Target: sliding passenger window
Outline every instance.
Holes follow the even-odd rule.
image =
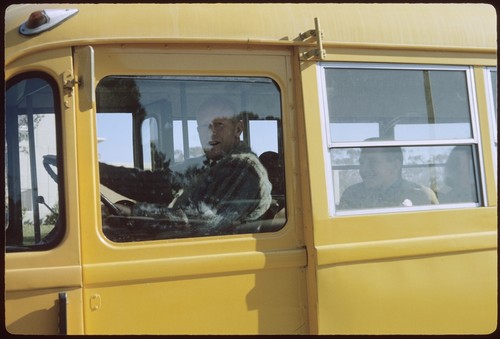
[[[5,203],[6,251],[21,251],[42,250],[54,247],[62,237],[64,229],[64,209],[62,167],[60,133],[60,113],[57,86],[52,79],[42,73],[31,73],[7,81],[5,121]]]
[[[477,206],[482,204],[480,185],[478,155],[474,121],[474,109],[472,104],[471,73],[470,68],[454,67],[410,67],[391,65],[380,66],[368,65],[327,64],[322,69],[326,117],[334,202],[336,211],[342,214],[357,210],[390,210],[436,208],[449,204]]]
[[[278,231],[285,224],[285,202],[281,118],[281,101],[279,88],[271,79],[249,77],[110,76],[101,80],[97,88],[97,123],[103,234],[112,241],[122,242]]]

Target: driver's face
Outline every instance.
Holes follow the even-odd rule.
[[[239,142],[242,131],[243,130],[241,121],[237,121],[231,118],[234,114],[233,112],[215,107],[208,107],[198,112],[198,131],[202,148],[209,159],[213,160],[217,160],[223,157],[223,155],[229,153]]]

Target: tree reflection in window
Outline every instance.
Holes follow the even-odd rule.
[[[281,132],[281,102],[279,89],[272,80],[265,78],[235,77],[166,77],[156,76],[130,77],[114,76],[103,79],[97,89],[98,126],[101,184],[103,207],[103,231],[112,241],[136,241],[171,238],[275,231],[283,227],[285,220],[284,188],[272,186],[268,173],[284,178]],[[226,121],[236,132],[234,147],[221,159],[208,159],[199,152],[208,145],[197,136],[200,131],[200,116],[197,112],[199,107],[206,106],[206,99],[215,97],[234,106],[234,113]],[[266,168],[259,159],[260,154],[276,153],[273,168]],[[209,147],[215,149],[224,144],[220,136],[213,137]],[[227,113],[229,105],[213,105],[218,114]],[[214,130],[220,122],[215,116],[209,120]],[[111,151],[105,149],[106,143],[118,145]],[[130,126],[113,129],[113,125],[125,124]],[[200,115],[205,116],[210,112],[206,111]]]

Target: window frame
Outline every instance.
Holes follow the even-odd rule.
[[[484,179],[484,165],[481,150],[481,143],[476,92],[474,81],[474,71],[472,66],[433,65],[419,64],[375,63],[339,62],[320,62],[317,67],[320,110],[322,114],[322,126],[324,138],[324,146],[325,169],[327,188],[327,194],[329,210],[329,216],[360,215],[405,212],[457,208],[480,207],[487,206],[486,185]],[[396,70],[461,71],[465,72],[472,137],[459,139],[437,139],[395,140],[373,141],[368,142],[362,141],[335,142],[331,140],[330,125],[330,119],[326,81],[326,73],[327,69],[349,69]],[[331,150],[335,149],[398,146],[399,147],[460,146],[472,146],[477,191],[479,202],[453,203],[406,207],[392,207],[346,210],[340,210],[336,209],[335,190],[332,175],[332,167]]]
[[[45,72],[39,71],[31,71],[25,73],[19,74],[6,81],[5,94],[12,87],[17,85],[23,81],[28,81],[31,79],[39,79],[44,81],[50,86],[52,93],[55,136],[56,147],[57,175],[58,215],[58,221],[54,227],[55,233],[49,242],[37,244],[8,245],[6,238],[5,249],[6,253],[15,252],[31,252],[51,250],[60,244],[66,232],[67,227],[66,218],[65,187],[64,183],[65,173],[63,162],[62,112],[61,101],[61,95],[57,81]],[[8,153],[13,152],[12,147],[18,148],[19,143],[15,146],[6,146],[7,155],[10,160]],[[7,118],[8,114],[6,106],[4,121],[7,127]],[[7,168],[7,175],[12,170],[10,164]],[[21,174],[20,171],[14,174],[19,178]],[[11,187],[5,187],[8,189],[7,196],[9,195]],[[37,171],[42,172],[44,168],[37,168]],[[7,207],[11,210],[10,203]],[[7,141],[7,133],[5,137]],[[9,215],[9,223],[11,218]]]
[[[492,151],[492,156],[495,168],[494,172],[495,176],[495,182],[497,183],[497,172],[498,164],[497,166],[498,138],[498,129],[497,131],[498,122],[497,109],[495,103],[496,101],[494,97],[497,96],[498,86],[493,90],[491,74],[493,71],[497,73],[497,67],[485,67],[483,70],[485,81],[486,96],[487,102],[488,117],[488,121],[490,128],[490,135]]]

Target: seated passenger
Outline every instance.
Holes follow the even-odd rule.
[[[282,166],[282,162],[278,153],[271,151],[267,151],[262,153],[259,157],[260,161],[266,169],[270,181],[272,185],[272,189],[271,193],[272,197],[272,201],[271,206],[265,214],[264,219],[271,219],[279,212],[285,207],[285,192],[284,187],[285,187],[283,167]]]
[[[470,147],[464,146],[457,146],[451,151],[446,163],[444,171],[445,175],[445,182],[446,186],[441,193],[439,191],[439,198],[440,202],[445,203],[474,202],[478,201],[475,182],[471,151]]]
[[[362,149],[359,161],[359,172],[362,182],[353,185],[347,188],[343,193],[338,206],[339,210],[350,209],[381,208],[385,207],[410,206],[431,204],[431,201],[422,186],[403,179],[402,175],[403,157],[401,147],[378,147],[376,148],[366,148]]]
[[[243,123],[236,115],[236,110],[228,100],[220,97],[215,97],[206,101],[197,112],[198,130],[200,139],[206,158],[202,165],[189,168],[183,173],[172,172],[168,169],[158,172],[142,171],[100,164],[101,183],[132,199],[140,201],[132,209],[132,215],[168,218],[191,229],[192,235],[225,234],[232,233],[239,224],[249,221],[258,220],[268,209],[271,203],[271,186],[265,169],[257,157],[244,142],[240,141],[240,136],[243,130]],[[181,189],[182,193],[173,203],[172,209],[166,207],[172,202],[175,192]],[[117,175],[126,175],[118,184],[113,184]],[[147,186],[150,190],[136,189],[138,187]]]

